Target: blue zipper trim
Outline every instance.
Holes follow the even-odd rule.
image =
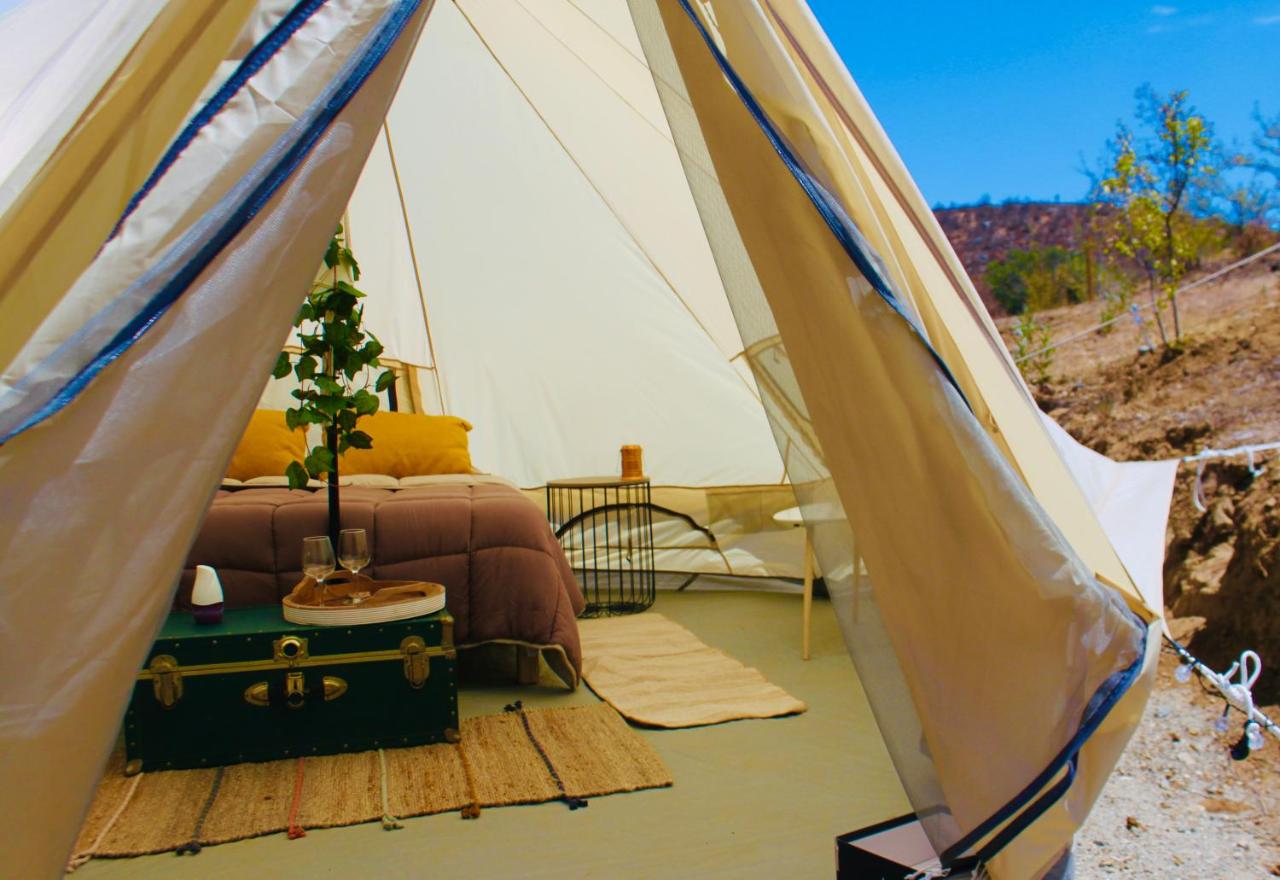
[[[1018,833],[1051,807],[1071,787],[1060,783],[1025,810],[1022,809],[1066,766],[1075,766],[1080,751],[1113,708],[1138,679],[1143,667],[1149,635],[1148,630],[1132,612],[1127,612],[1142,634],[1137,658],[1125,669],[1112,674],[1096,691],[1087,706],[1078,730],[1044,770],[1005,805],[940,854],[944,867],[958,862],[964,853],[995,829],[1016,815],[1018,819],[980,850],[979,857],[981,861],[989,860]]]
[[[699,33],[730,85],[792,175],[863,277],[883,300],[903,319],[971,412],[972,407],[950,368],[925,337],[899,301],[891,286],[855,235],[856,226],[838,203],[807,169],[721,51],[687,0],[678,1]]]
[[[228,219],[195,254],[128,324],[53,397],[14,429],[0,438],[0,444],[44,421],[74,400],[92,380],[141,338],[234,238],[258,213],[307,156],[335,118],[364,84],[388,53],[421,5],[421,0],[400,0],[397,6],[384,16],[362,58],[349,73],[345,81],[335,90],[309,127],[282,155],[274,167],[246,197]],[[327,0],[304,0],[309,5],[321,6]],[[278,43],[272,50],[277,52],[283,43]]]
[[[133,194],[107,241],[116,237],[124,223],[185,150],[240,89],[269,62],[283,46],[328,0],[300,0],[246,56],[231,75],[190,121],[167,150],[142,186]]]

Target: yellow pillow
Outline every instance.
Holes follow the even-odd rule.
[[[468,447],[467,433],[472,427],[466,420],[453,416],[436,416],[410,413],[378,412],[358,420],[357,429],[369,434],[372,440],[373,449],[348,449],[340,460],[339,471],[342,475],[376,473],[399,478],[422,475],[473,473]]]
[[[228,477],[238,480],[245,480],[262,476],[282,476],[291,461],[302,461],[306,454],[306,437],[302,431],[290,431],[285,423],[284,411],[259,409],[254,412],[234,454],[227,472]]]

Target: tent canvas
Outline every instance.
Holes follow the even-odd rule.
[[[15,515],[0,562],[4,668],[41,657],[30,677],[0,683],[0,785],[26,794],[3,807],[6,845],[34,875],[55,873],[118,720],[129,679],[169,601],[172,579],[251,408],[333,222],[344,210],[372,293],[367,320],[409,372],[414,407],[460,414],[477,424],[476,460],[530,488],[553,476],[612,469],[621,442],[643,443],[652,475],[739,539],[725,553],[745,574],[786,569],[787,552],[758,539],[771,508],[793,493],[804,511],[844,509],[846,520],[808,524],[855,662],[905,787],[935,847],[949,864],[988,861],[994,876],[1036,876],[1066,847],[1142,712],[1158,614],[1139,590],[1165,510],[1152,504],[1137,552],[1103,530],[1102,495],[1084,490],[1068,463],[1073,446],[1047,429],[950,247],[812,14],[799,0],[281,1],[241,9],[242,32],[201,101],[165,116],[167,132],[191,118],[156,173],[133,175],[109,209],[83,189],[60,201],[39,189],[40,174],[4,179],[18,189],[0,233],[51,213],[88,261],[36,284],[36,315],[7,334],[0,384],[0,484]],[[48,121],[3,168],[44,168],[100,130]],[[126,68],[38,50],[30,53],[61,77],[145,90]],[[133,50],[162,37],[178,4],[154,2],[126,12],[155,15]],[[35,571],[76,591],[36,591],[26,586]],[[1165,472],[1149,476],[1155,497],[1172,485]],[[697,552],[672,565],[706,565]]]

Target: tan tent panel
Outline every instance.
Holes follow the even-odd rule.
[[[1093,694],[1110,689],[1118,669],[1132,682],[1145,656],[1128,612],[1071,553],[1071,546],[1027,494],[1019,498],[1018,481],[938,369],[921,338],[868,285],[774,150],[740,100],[741,87],[730,88],[680,2],[656,4],[734,225],[721,235],[740,235],[788,356],[772,368],[783,376],[792,370],[804,397],[791,407],[810,418],[858,548],[876,586],[876,601],[912,694],[949,816],[934,823],[934,842],[978,852],[1010,817],[986,824],[1019,796],[1035,797],[1061,777],[1049,775],[1027,794],[1034,768],[1051,768],[1072,740]],[[730,25],[721,15],[718,35],[751,93],[758,96],[789,142],[804,145],[806,169],[824,169],[843,158],[811,112],[813,99],[784,57],[782,44],[763,8],[744,3]],[[1079,757],[1073,802],[1088,804],[1097,794],[1125,738],[1097,739]],[[1071,677],[1075,696],[1062,703],[1063,646],[1096,625],[1109,635],[1078,659],[1092,671]],[[1022,869],[1043,870],[1067,841],[1058,833],[1023,839],[1024,849],[1004,853]],[[979,771],[952,747],[981,739],[1002,761]],[[832,541],[818,549],[825,570],[838,569],[848,546]],[[1042,604],[1049,595],[1076,608],[1049,621]],[[1017,666],[1000,668],[993,643],[1021,658]],[[1012,385],[1027,419],[1039,419],[1026,393]],[[756,294],[749,285],[728,292],[737,305]],[[938,639],[944,632],[985,634],[981,645],[967,638]],[[1042,733],[1033,743],[1022,738],[1030,715]],[[821,181],[842,208],[849,204],[829,179]],[[1082,522],[1098,530],[1081,495]],[[1046,681],[1058,681],[1048,704],[1041,691]],[[1122,568],[1118,569],[1129,594],[1143,606]],[[916,290],[916,306],[926,311],[926,291]],[[954,290],[934,292],[941,301],[958,299]],[[1070,489],[1080,494],[1050,445]],[[708,204],[706,217],[723,215],[722,208]],[[946,679],[930,676],[925,669],[948,670]],[[1024,523],[1027,532],[1010,532],[1014,522]],[[743,302],[757,316],[762,306]],[[927,554],[916,546],[926,536]],[[1132,702],[1140,709],[1142,687]],[[1139,716],[1130,708],[1128,726]]]
[[[619,446],[640,443],[661,504],[692,517],[716,536],[715,549],[693,551],[704,536],[680,519],[659,520],[658,563],[664,570],[743,575],[800,575],[802,536],[771,521],[773,512],[795,505],[791,493],[777,491],[786,476],[742,350],[741,340],[641,49],[625,15],[608,29],[569,1],[466,0],[437,8],[347,211],[348,223],[369,299],[367,321],[394,359],[422,367],[418,381],[427,411],[457,414],[479,426],[470,437],[475,464],[537,491],[549,478],[617,472]],[[614,35],[625,24],[631,37]]]
[[[0,370],[7,370],[21,345],[50,312],[109,235],[131,197],[146,178],[254,8],[254,0],[192,0],[180,3],[75,0],[76,9],[62,8],[53,16],[47,6],[28,2],[0,19],[0,38],[13,69],[8,79],[2,118],[6,121],[0,197],[0,272],[9,281],[0,292]],[[43,103],[61,112],[45,126],[39,118],[28,135],[18,120]],[[32,39],[29,28],[38,23],[42,38]]]
[[[6,877],[60,877],[98,775],[117,737],[122,712],[137,669],[171,603],[177,573],[298,305],[294,291],[305,289],[377,132],[429,4],[404,21],[394,15],[412,8],[387,0],[325,7],[313,14],[263,70],[252,94],[243,89],[176,162],[66,296],[91,299],[105,289],[120,295],[141,285],[162,284],[183,267],[210,258],[179,300],[56,415],[0,445],[0,492],[11,515],[0,535],[0,617],[5,633],[0,645],[0,806],[0,850]],[[286,147],[317,121],[285,109],[310,109],[355,53],[369,53],[365,38],[396,23],[402,29],[394,47],[272,196],[247,220],[240,185],[267,180],[273,166],[259,164],[265,146]],[[210,220],[244,225],[215,257],[202,251]],[[207,197],[211,203],[194,228],[174,219]],[[151,253],[152,236],[179,242]],[[113,313],[84,309],[85,324]],[[78,208],[72,206],[63,221],[75,227]],[[85,228],[93,230],[96,205],[90,205]],[[222,162],[208,162],[208,147],[222,154]]]

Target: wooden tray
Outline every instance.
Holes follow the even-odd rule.
[[[304,577],[282,601],[284,618],[292,623],[313,626],[346,626],[384,623],[433,613],[445,608],[446,590],[441,584],[415,581],[375,581],[367,577],[343,573],[332,576],[326,583],[323,597],[315,579]]]

